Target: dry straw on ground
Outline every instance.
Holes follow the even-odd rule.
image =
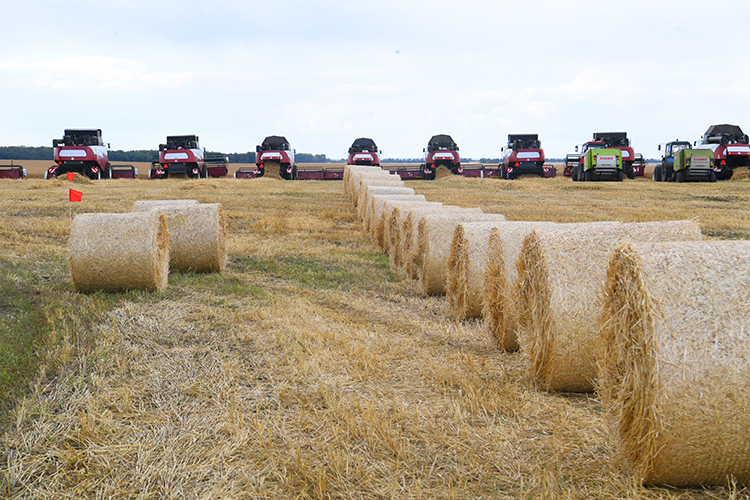
[[[200,272],[223,272],[227,262],[226,231],[226,220],[220,204],[211,204],[179,205],[165,205],[151,210],[160,210],[165,214],[170,236],[170,268],[174,270]]]
[[[160,207],[168,205],[186,205],[197,204],[197,200],[185,199],[177,199],[175,200],[139,200],[134,203],[132,211],[135,212],[139,212],[148,211],[152,208],[156,207]]]
[[[449,213],[451,214],[431,215],[423,216],[418,227],[418,241],[416,251],[420,254],[421,267],[419,278],[423,293],[427,295],[441,295],[445,293],[445,279],[446,263],[449,257],[453,233],[457,225],[463,222],[477,222],[484,221],[489,222],[505,220],[504,216],[499,214],[479,214],[475,216]]]
[[[169,269],[169,236],[164,214],[160,212],[141,212],[135,213],[112,214],[108,213],[82,214],[75,217],[71,230],[69,244],[69,262],[74,288],[80,292],[101,291],[146,290],[159,290],[166,287]]]
[[[519,295],[520,304],[519,341],[522,351],[529,361],[530,375],[546,389],[555,391],[586,392],[593,391],[596,377],[596,355],[599,349],[598,311],[609,255],[621,242],[659,241],[661,231],[670,238],[689,240],[701,237],[691,224],[665,222],[657,225],[624,225],[619,223],[603,222],[579,225],[571,228],[557,227],[534,231],[525,239],[519,266],[523,286]]]
[[[366,190],[365,194],[363,198],[363,203],[357,206],[358,216],[365,222],[369,221],[369,211],[372,205],[372,196],[377,195],[415,195],[413,188],[386,186],[369,186]],[[364,230],[370,230],[367,225]]]
[[[750,271],[750,241],[719,241],[642,244],[625,244],[612,255],[607,276],[602,317],[601,393],[621,458],[644,483],[682,486],[727,485],[733,480],[746,485],[750,484],[750,305]]]
[[[483,296],[483,319],[486,331],[501,350],[514,351],[518,349],[517,331],[518,319],[518,296],[520,292],[520,286],[518,278],[518,262],[524,239],[531,231],[555,226],[553,222],[535,222],[514,221],[504,223],[491,231],[488,241],[487,256],[482,292]]]
[[[462,223],[456,226],[454,233],[449,257],[446,266],[446,298],[448,302],[450,314],[457,319],[467,319],[479,317],[482,313],[484,281],[485,268],[489,254],[489,248],[488,244],[491,231],[496,230],[499,226],[513,223],[507,222],[490,221],[492,222],[480,222]]]

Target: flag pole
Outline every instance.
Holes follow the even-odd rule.
[[[69,177],[66,172],[66,185],[68,189],[69,193],[69,215],[71,223],[72,223],[72,202],[70,199],[70,189],[69,185],[70,181],[69,182]]]

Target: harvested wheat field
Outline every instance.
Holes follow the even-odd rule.
[[[597,395],[552,394],[535,389],[518,354],[500,351],[479,320],[459,322],[450,318],[444,298],[422,296],[419,283],[394,266],[371,242],[341,182],[288,182],[266,177],[253,180],[125,180],[79,183],[84,202],[74,204],[74,215],[86,212],[128,213],[138,199],[194,199],[201,203],[221,203],[226,219],[228,261],[223,273],[170,272],[164,290],[82,294],[74,292],[68,264],[69,215],[65,180],[0,181],[0,288],[0,383],[3,433],[0,454],[0,490],[9,498],[609,498],[748,498],[750,491],[739,484],[686,490],[642,486],[629,470],[620,468]],[[568,179],[521,179],[517,181],[449,177],[405,183],[429,201],[478,209],[514,220],[566,222],[614,220],[629,222],[695,218],[707,238],[750,238],[750,183],[747,179],[709,184],[659,184],[643,179],[621,183],[573,183]]]

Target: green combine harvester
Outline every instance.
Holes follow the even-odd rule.
[[[572,181],[623,181],[623,170],[622,151],[619,149],[606,147],[605,143],[600,141],[591,141],[584,144],[582,150],[579,163],[573,168]]]

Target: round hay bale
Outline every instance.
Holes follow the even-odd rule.
[[[489,253],[489,248],[488,244],[491,231],[501,225],[511,223],[503,221],[490,221],[488,222],[464,222],[457,225],[454,231],[450,252],[446,264],[446,278],[445,289],[450,314],[457,319],[469,319],[481,316],[483,300],[483,277]]]
[[[680,221],[668,221],[625,223],[624,225],[633,241],[642,242],[656,242],[691,241],[700,241],[704,239],[699,226],[695,221],[689,220],[682,220]]]
[[[460,213],[449,213],[437,215],[425,216],[419,221],[417,250],[421,255],[421,268],[419,277],[423,292],[427,295],[441,295],[445,293],[445,279],[446,263],[450,253],[453,233],[457,225],[463,222],[476,222],[485,221],[489,222],[504,221],[504,216],[499,214],[486,214],[482,213],[474,216]]]
[[[382,235],[378,235],[378,239],[383,241],[383,250],[393,258],[397,245],[398,240],[400,237],[400,212],[402,207],[405,208],[409,206],[431,206],[433,207],[442,206],[442,203],[416,199],[412,200],[386,199],[383,205],[383,209],[381,213],[381,220],[382,224],[378,224],[382,231]]]
[[[483,299],[483,318],[485,331],[493,338],[500,349],[513,352],[518,349],[517,331],[518,321],[518,298],[520,286],[518,278],[518,262],[524,239],[531,231],[556,226],[551,222],[539,222],[509,221],[492,229],[488,239],[486,267],[485,267],[482,291]]]
[[[156,207],[160,207],[168,205],[182,205],[197,204],[197,200],[180,199],[176,200],[140,200],[135,202],[133,207],[132,212],[142,212],[151,210],[151,208]]]
[[[390,173],[377,167],[367,166],[350,166],[350,176],[344,180],[349,185],[345,189],[347,190],[353,203],[356,203],[356,199],[358,195],[359,183],[362,178],[379,178],[390,179],[391,177]]]
[[[169,270],[169,234],[164,214],[160,212],[137,212],[131,213],[111,214],[107,213],[83,214],[76,216],[72,225],[69,243],[69,263],[74,287],[77,292],[140,290],[160,290],[166,287]]]
[[[371,206],[368,212],[369,216],[365,225],[368,229],[372,240],[380,249],[384,249],[384,241],[382,240],[384,219],[383,212],[386,200],[419,201],[426,202],[424,195],[373,195],[371,198]]]
[[[170,235],[170,268],[174,270],[198,272],[221,272],[225,269],[227,261],[226,234],[226,220],[220,204],[212,204],[182,205],[167,205],[151,210],[161,210],[165,215]]]
[[[524,242],[519,270],[523,284],[519,298],[522,302],[520,306],[519,341],[522,350],[528,358],[531,375],[548,390],[572,392],[588,392],[593,391],[596,377],[596,354],[599,349],[598,309],[610,254],[620,243],[650,241],[657,239],[661,225],[631,225],[609,222],[576,225],[571,228],[559,227],[533,231]],[[692,231],[688,231],[684,239],[699,236]]]
[[[363,222],[368,221],[369,215],[369,210],[372,204],[372,196],[377,194],[386,195],[414,195],[415,193],[412,188],[387,186],[368,186],[363,197],[363,203],[357,206],[358,215]],[[369,226],[364,229],[369,230]]]
[[[364,195],[368,186],[378,186],[401,187],[406,187],[403,181],[399,178],[398,180],[386,179],[376,179],[365,178],[360,181],[359,189],[357,193],[357,198],[355,202],[355,206],[357,206],[364,201]]]
[[[750,295],[750,241],[712,241],[635,244],[626,244],[612,254],[606,281],[601,321],[602,347],[600,389],[605,410],[621,460],[643,483],[682,486],[726,485],[732,479],[741,484],[750,485],[750,309],[748,302]]]

